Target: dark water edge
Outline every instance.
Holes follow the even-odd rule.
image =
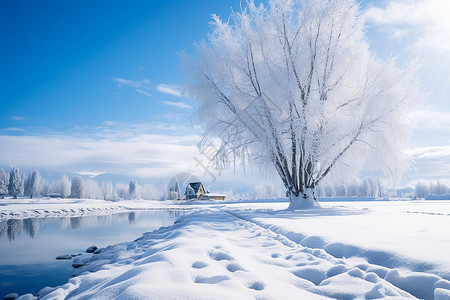
[[[65,284],[71,276],[74,270],[72,267],[72,260],[68,261],[60,261],[48,264],[37,264],[13,266],[9,265],[1,266],[0,273],[0,300],[9,293],[13,292],[21,295],[29,293],[36,295],[41,289],[47,285],[54,286]]]

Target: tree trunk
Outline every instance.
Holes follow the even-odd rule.
[[[315,195],[314,190],[313,188],[307,188],[303,193],[301,192],[297,197],[295,194],[291,193],[289,194],[290,204],[288,208],[288,210],[296,210],[309,209],[313,208],[320,207],[320,205]]]

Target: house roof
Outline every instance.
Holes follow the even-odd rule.
[[[185,194],[183,195],[186,195],[195,194],[194,189],[189,185],[187,185],[186,188]]]
[[[195,191],[193,192],[197,193],[199,189],[202,184],[201,182],[192,182],[188,184],[188,188],[189,186]]]

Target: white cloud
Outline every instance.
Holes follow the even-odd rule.
[[[104,121],[103,123],[108,126],[114,126],[118,125],[118,122],[114,121],[112,121],[106,120],[108,121]]]
[[[423,109],[411,111],[408,115],[415,124],[416,128],[427,129],[436,129],[440,131],[450,131],[450,111],[438,110],[431,108],[423,108]]]
[[[4,128],[0,129],[0,131],[7,132],[21,132],[25,130],[23,128],[15,127],[7,127],[9,128]]]
[[[11,120],[18,121],[24,120],[24,117],[20,116],[12,116],[11,118],[13,119]]]
[[[143,94],[149,97],[151,97],[153,96],[149,93],[140,89],[136,89],[136,92]]]
[[[175,106],[182,109],[191,109],[192,107],[192,106],[183,102],[177,102],[167,101],[163,101],[163,103],[171,106]]]
[[[140,88],[144,87],[150,83],[151,82],[147,79],[139,80],[137,81],[129,80],[121,78],[113,78],[113,81],[117,82],[119,85],[120,86],[127,86],[136,88]]]
[[[103,172],[88,172],[83,171],[79,172],[75,172],[78,174],[83,176],[87,176],[92,178],[102,174],[106,174]]]
[[[157,134],[144,134],[117,138],[113,138],[73,137],[60,134],[51,136],[0,136],[0,165],[17,165],[23,167],[30,167],[42,169],[54,169],[64,172],[74,172],[87,174],[105,172],[139,177],[158,178],[170,176],[179,172],[192,170],[195,166],[194,157],[197,153],[196,144],[200,137],[195,135],[185,136],[169,136]]]
[[[443,52],[450,51],[450,1],[446,0],[397,0],[389,2],[385,7],[370,6],[366,11],[366,16],[369,23],[380,26],[389,33],[391,37],[401,39],[408,38],[413,40],[413,44],[416,48],[421,50],[432,49]]]
[[[411,155],[413,159],[420,159],[441,158],[450,158],[450,146],[439,146],[435,147],[423,147],[411,149],[407,150],[407,154]],[[450,159],[449,162],[450,164]]]
[[[158,84],[156,88],[160,93],[167,94],[178,97],[182,96],[182,94],[178,86],[174,86],[163,84]]]
[[[67,174],[74,173],[90,176],[106,173],[145,178],[151,180],[164,181],[179,173],[189,172],[194,174],[207,184],[212,184],[215,191],[228,190],[252,192],[255,184],[262,184],[266,178],[261,177],[259,170],[251,168],[247,168],[244,175],[243,169],[237,164],[236,169],[216,170],[211,161],[198,151],[197,145],[201,138],[201,130],[197,127],[192,127],[179,122],[167,123],[160,122],[131,124],[118,121],[109,120],[103,122],[102,126],[98,127],[73,129],[67,132],[54,132],[43,129],[37,130],[25,130],[19,135],[11,135],[7,132],[0,132],[0,166],[8,166],[15,165],[21,168],[54,171]],[[269,180],[273,183],[279,181]]]
[[[449,178],[450,170],[450,146],[438,146],[434,147],[421,147],[408,150],[407,153],[413,160],[412,170],[408,174],[408,178],[426,178],[430,179],[437,178]]]

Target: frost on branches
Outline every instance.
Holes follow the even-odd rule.
[[[372,53],[365,38],[364,21],[355,0],[317,0],[305,1],[271,0],[268,6],[256,6],[252,0],[240,13],[233,13],[227,23],[213,15],[212,31],[207,40],[198,46],[196,58],[186,58],[188,71],[195,81],[189,89],[192,96],[200,101],[197,116],[206,131],[200,146],[205,147],[219,141],[220,147],[214,158],[218,164],[224,166],[235,161],[256,163],[269,171],[274,167],[285,186],[290,199],[290,210],[319,206],[314,192],[317,185],[327,176],[341,179],[355,177],[361,168],[375,169],[395,178],[406,168],[407,160],[402,151],[405,145],[409,123],[403,112],[414,102],[422,98],[422,94],[413,79],[414,71],[411,67],[398,68],[393,59],[381,60]]]

